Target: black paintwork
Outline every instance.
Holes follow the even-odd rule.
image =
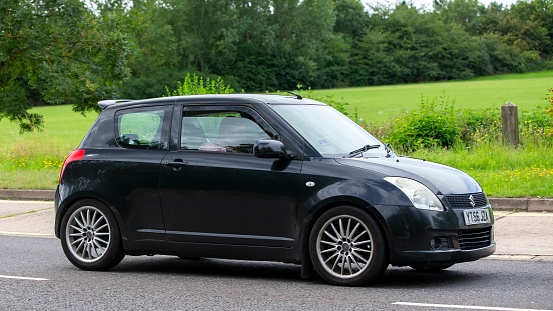
[[[126,254],[163,254],[244,259],[273,260],[309,264],[306,252],[309,230],[318,216],[335,205],[353,205],[365,210],[377,220],[386,235],[390,262],[395,266],[431,262],[458,262],[474,260],[492,254],[495,250],[493,239],[490,246],[473,250],[460,250],[457,238],[459,230],[466,229],[461,210],[453,209],[442,196],[449,194],[464,194],[482,192],[480,186],[468,175],[455,169],[426,161],[402,157],[378,158],[324,158],[269,107],[273,104],[302,104],[323,105],[319,102],[287,96],[234,94],[172,97],[120,103],[107,106],[86,135],[79,147],[85,150],[84,159],[68,163],[56,192],[56,212],[55,233],[59,237],[61,220],[68,207],[77,200],[87,198],[99,200],[109,207],[117,219]],[[182,115],[187,109],[208,109],[216,106],[238,107],[252,111],[277,131],[280,144],[272,143],[266,156],[183,150],[178,150]],[[124,148],[116,134],[114,116],[118,110],[163,106],[169,116],[163,130],[167,144],[160,150],[141,150]],[[416,209],[402,191],[384,180],[386,176],[407,177],[423,183],[442,200],[446,210],[441,212]],[[431,250],[429,240],[436,236],[448,238],[451,244],[447,249]],[[491,224],[470,226],[471,229],[493,226],[493,216]],[[280,155],[283,144],[288,156]],[[306,186],[309,181],[315,186]]]

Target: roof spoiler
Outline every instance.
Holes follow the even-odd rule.
[[[103,100],[98,102],[98,104],[102,110],[103,110],[112,105],[115,104],[123,102],[129,102],[134,100],[122,99],[117,99],[115,100]]]

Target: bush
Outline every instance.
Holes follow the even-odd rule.
[[[234,93],[234,89],[232,89],[229,85],[225,85],[220,76],[215,81],[208,78],[204,81],[203,77],[198,77],[195,73],[192,78],[189,73],[188,73],[183,84],[178,80],[178,88],[171,93],[171,92],[166,85],[166,96],[179,96],[186,95],[209,94],[227,94]]]
[[[421,97],[421,102],[418,110],[403,111],[386,121],[368,124],[366,128],[369,132],[383,141],[392,143],[399,152],[410,154],[423,148],[449,148],[456,147],[469,148],[482,143],[502,142],[502,125],[500,109],[495,107],[480,110],[464,109],[454,109],[454,101],[452,101],[443,94],[441,97],[432,99]],[[553,120],[551,120],[553,107],[553,90],[546,98],[550,105],[545,109],[538,107],[530,111],[519,111],[519,130],[521,138],[525,143],[543,143],[545,139],[553,139]]]
[[[497,140],[501,141],[501,114],[499,108],[488,108],[479,110],[466,109],[457,111],[458,123],[461,130],[460,142],[462,142],[465,147],[469,146],[474,143],[485,141]]]
[[[410,151],[421,148],[437,146],[442,147],[452,147],[459,138],[461,134],[461,130],[458,124],[456,114],[454,107],[454,101],[450,101],[444,94],[441,97],[432,99],[421,97],[419,109],[410,111],[403,111],[399,115],[392,117],[385,139],[401,150]]]
[[[547,114],[549,118],[548,125],[551,126],[551,122],[553,117],[553,89],[549,89],[544,99],[547,104],[545,108]],[[546,135],[551,138],[553,135],[553,129],[550,127],[547,132]]]

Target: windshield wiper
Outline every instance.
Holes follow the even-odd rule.
[[[388,158],[395,154],[395,152],[392,147],[390,143],[385,143],[384,146],[387,154],[386,157]]]
[[[380,145],[366,145],[361,148],[357,149],[353,151],[348,154],[347,158],[351,158],[363,153],[371,149],[375,149],[380,148]]]

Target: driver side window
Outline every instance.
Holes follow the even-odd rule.
[[[181,125],[181,137],[180,150],[193,150],[234,153],[253,154],[253,146],[258,140],[265,139],[276,139],[276,132],[265,122],[255,118],[252,114],[241,111],[229,111],[222,110],[204,111],[185,111]]]

